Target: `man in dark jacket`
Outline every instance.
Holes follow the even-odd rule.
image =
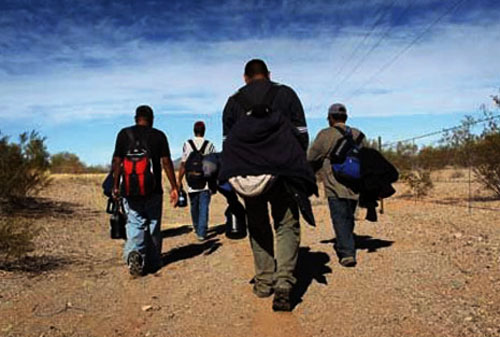
[[[123,201],[127,219],[127,239],[124,249],[124,258],[128,265],[130,274],[134,276],[141,276],[148,271],[153,271],[161,267],[161,254],[162,246],[161,221],[163,197],[162,180],[162,166],[166,174],[171,187],[170,194],[170,201],[173,206],[177,203],[178,191],[167,138],[163,132],[153,127],[153,110],[148,106],[143,105],[136,108],[135,125],[121,130],[118,134],[113,157],[113,171],[114,181],[112,194],[115,199],[120,198],[121,191],[119,185],[122,172],[122,163],[136,141],[145,146],[152,162],[152,168],[155,179],[154,189],[150,195],[125,197]]]
[[[328,199],[333,226],[336,236],[336,244],[335,248],[341,265],[347,267],[352,267],[356,265],[356,257],[353,231],[354,229],[354,216],[358,200],[358,194],[349,187],[338,181],[334,175],[330,158],[330,154],[339,141],[343,138],[346,130],[347,110],[343,104],[336,103],[330,106],[328,113],[328,117],[329,127],[324,129],[319,132],[308,152],[307,159],[316,170],[322,169],[322,176],[325,190],[325,194]],[[363,134],[358,130],[354,128],[350,128],[352,133],[352,138],[361,145],[366,145],[366,141]]]
[[[301,103],[296,94],[291,88],[270,81],[270,74],[264,61],[255,59],[248,62],[245,67],[244,78],[246,85],[238,90],[236,94],[230,97],[223,111],[223,133],[224,137],[223,160],[220,178],[227,179],[236,175],[253,175],[270,174],[278,176],[270,188],[255,197],[244,197],[247,214],[249,235],[254,258],[255,272],[253,292],[259,297],[269,297],[274,291],[273,310],[290,311],[292,307],[290,296],[292,288],[296,281],[293,275],[296,266],[300,241],[299,209],[296,201],[280,174],[287,170],[286,175],[299,174],[316,187],[312,169],[309,173],[305,155],[308,144],[308,136],[304,113]],[[269,139],[269,118],[253,119],[247,128],[237,122],[246,123],[245,118],[249,118],[249,107],[262,104],[271,91],[275,91],[270,104],[273,116],[270,121],[277,129]],[[304,164],[295,171],[279,165],[289,161],[293,157],[288,157],[285,148],[292,149],[294,158],[303,159]],[[269,157],[258,149],[271,149],[265,145],[281,146],[280,156]],[[274,244],[273,231],[269,220],[268,203],[270,203],[276,237],[276,256],[274,252]],[[283,134],[290,144],[285,144],[277,133]],[[245,148],[246,140],[251,146]],[[256,135],[253,131],[263,131]],[[238,148],[228,148],[229,144]]]

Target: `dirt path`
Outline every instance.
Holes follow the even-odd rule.
[[[23,214],[43,228],[35,254],[21,266],[3,266],[0,270],[0,336],[287,336],[500,336],[500,215],[479,211],[472,214],[440,205],[417,204],[403,199],[392,199],[387,204],[386,213],[375,224],[363,221],[364,211],[360,212],[357,228],[358,266],[353,269],[340,268],[332,249],[333,236],[327,206],[317,199],[314,207],[319,226],[315,228],[303,226],[302,241],[297,272],[299,302],[292,313],[274,313],[271,309],[272,298],[258,299],[252,293],[249,282],[253,275],[253,260],[247,240],[230,241],[221,234],[224,204],[222,198],[215,198],[211,210],[212,235],[208,241],[199,244],[190,230],[188,210],[165,209],[163,225],[165,267],[155,274],[138,279],[131,279],[121,259],[122,242],[108,239],[107,217],[102,211],[104,200],[100,195],[99,178],[85,177],[65,177],[57,180],[38,205]]]

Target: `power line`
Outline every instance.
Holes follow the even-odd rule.
[[[418,136],[397,141],[389,143],[383,144],[382,147],[391,147],[400,143],[413,142],[413,141],[433,136],[452,131],[459,129],[463,127],[463,125],[459,125],[457,126],[432,132]],[[500,118],[500,115],[494,115],[496,116],[491,116],[483,119],[468,123],[469,126],[475,125],[493,120],[497,118]]]
[[[384,10],[384,3],[375,12],[374,16],[379,16],[375,22],[370,29],[359,42],[352,50],[349,56],[345,60],[338,70],[334,77],[338,77],[343,71],[349,63],[354,57],[358,51],[364,43],[371,35],[382,21],[390,10],[393,7],[397,0],[393,0],[390,5],[388,10]],[[338,86],[337,84],[334,91],[335,91]]]
[[[356,73],[359,68],[368,58],[379,45],[387,38],[394,27],[393,25],[389,25],[389,26],[386,30],[370,49],[366,52],[363,56],[353,68],[350,73],[345,76],[336,87],[335,91],[344,83],[350,79],[354,73]],[[407,13],[413,5],[413,1],[410,1],[406,7],[396,20],[396,23],[400,21]]]
[[[351,94],[347,99],[348,100],[360,93],[362,89],[364,89],[368,83],[370,83],[395,62],[407,51],[414,45],[438,23],[446,16],[458,8],[465,0],[458,0],[449,8],[443,14],[438,17],[425,29],[418,35],[406,46],[398,53],[391,59],[381,67],[360,87]]]

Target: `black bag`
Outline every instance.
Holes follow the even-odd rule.
[[[240,91],[233,97],[238,103],[245,111],[246,115],[251,115],[257,117],[263,117],[270,114],[272,111],[272,105],[277,94],[281,86],[277,84],[272,84],[270,88],[264,97],[261,103],[257,104],[252,104]]]
[[[129,138],[129,149],[123,160],[122,167],[122,177],[121,192],[122,196],[129,197],[145,196],[149,195],[153,192],[156,183],[152,165],[151,154],[147,146],[147,141],[136,137],[131,128],[127,129],[127,134]]]
[[[330,161],[332,165],[332,170],[336,178],[340,181],[353,180],[357,180],[361,179],[361,164],[359,158],[360,144],[364,137],[364,134],[360,133],[355,142],[353,137],[351,128],[347,127],[345,131],[341,128],[336,126],[335,128],[344,136],[337,141],[330,154]]]
[[[191,146],[192,150],[187,159],[185,164],[186,174],[186,179],[188,186],[194,189],[204,189],[207,183],[207,179],[205,177],[203,169],[203,165],[204,153],[208,143],[206,139],[199,150],[196,147],[195,143],[190,139],[188,142]]]
[[[113,171],[112,171],[110,172],[109,172],[102,184],[103,193],[106,197],[111,198],[112,196],[112,191],[114,182],[113,175]]]
[[[116,200],[111,198],[108,199],[108,203],[106,211],[107,213],[111,214],[110,221],[110,235],[111,239],[122,239],[127,240],[126,231],[126,224],[127,220],[123,206],[122,200]]]

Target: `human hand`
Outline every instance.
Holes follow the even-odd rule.
[[[120,199],[120,189],[117,187],[113,187],[112,192],[112,197],[115,201],[116,200]]]
[[[170,204],[175,208],[177,204],[179,195],[177,189],[172,189],[170,192]]]

